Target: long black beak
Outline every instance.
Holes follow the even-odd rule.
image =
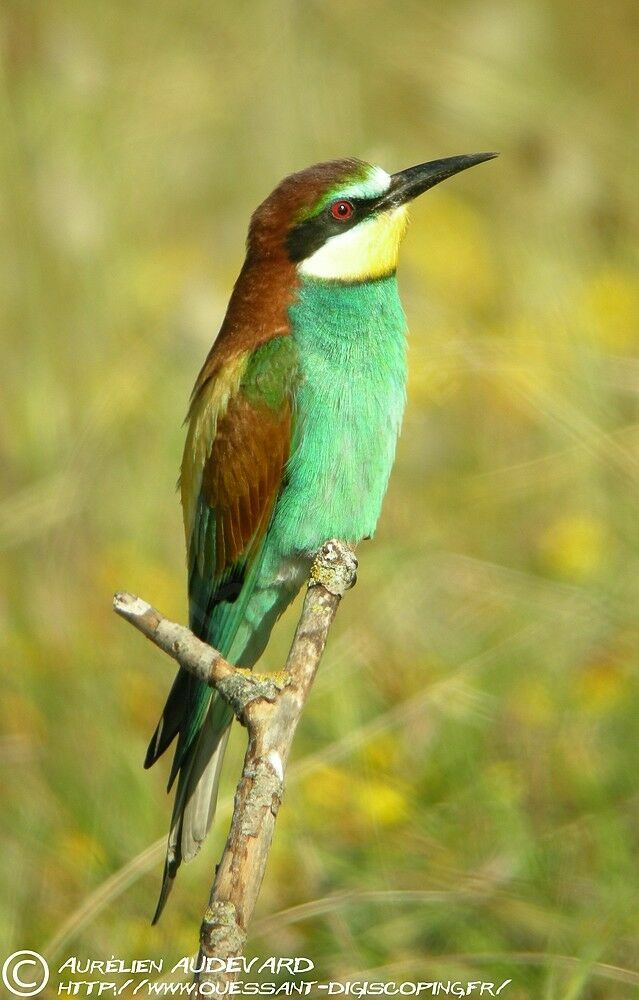
[[[496,152],[481,153],[455,156],[431,161],[408,168],[392,175],[390,187],[377,204],[377,210],[397,207],[415,198],[444,180],[464,170],[498,156]]]

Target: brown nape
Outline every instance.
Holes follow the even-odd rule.
[[[242,351],[251,350],[276,336],[288,333],[288,309],[297,288],[297,271],[287,254],[286,237],[289,229],[303,210],[313,206],[324,193],[352,176],[363,163],[355,159],[343,159],[318,164],[286,177],[252,215],[247,242],[247,256],[232,293],[223,324],[195,383],[192,399],[196,397],[206,383],[233,357]]]
[[[285,255],[257,260],[247,257],[234,287],[222,326],[197,378],[192,397],[192,403],[205,384],[219,372],[230,359],[245,351],[251,351],[276,336],[288,333],[288,307],[292,300],[297,284],[295,267]]]

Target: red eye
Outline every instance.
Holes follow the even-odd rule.
[[[338,200],[331,205],[331,215],[336,219],[340,221],[346,220],[352,216],[354,209],[351,202],[344,200]]]

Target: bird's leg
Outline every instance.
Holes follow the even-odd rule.
[[[235,667],[235,672],[240,675],[248,679],[252,682],[256,682],[260,684],[267,684],[271,683],[280,691],[288,684],[290,679],[288,673],[284,670],[266,673],[255,672],[251,668]]]
[[[288,677],[282,672],[275,674],[263,674],[255,673],[249,669],[236,667],[229,676],[225,677],[215,685],[218,692],[229,705],[240,722],[245,723],[245,710],[251,702],[261,699],[274,703],[288,682]]]

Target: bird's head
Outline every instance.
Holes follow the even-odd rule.
[[[302,275],[327,280],[353,282],[371,279],[392,273],[396,269],[399,246],[406,228],[408,204],[416,197],[450,176],[494,157],[496,153],[479,153],[434,160],[391,174],[379,167],[354,159],[335,160],[319,164],[285,178],[253,214],[248,239],[248,254],[256,258],[286,256]]]

